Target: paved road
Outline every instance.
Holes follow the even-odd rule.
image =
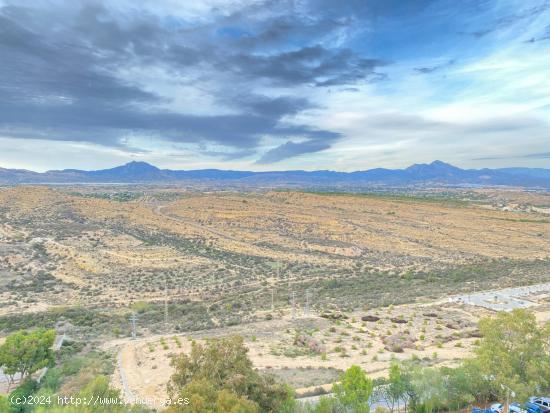
[[[528,308],[537,304],[524,298],[537,293],[550,292],[550,283],[543,283],[534,285],[522,287],[509,288],[491,291],[485,291],[477,293],[457,296],[450,299],[453,302],[463,302],[461,303],[482,307],[496,311],[511,311],[518,308]]]

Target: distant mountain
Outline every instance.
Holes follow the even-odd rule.
[[[389,169],[379,168],[362,171],[348,172],[339,172],[327,170],[309,171],[297,170],[261,172],[210,169],[196,170],[180,170],[160,169],[145,162],[134,162],[108,169],[89,171],[72,169],[47,171],[43,173],[17,169],[0,169],[0,184],[65,183],[165,183],[182,181],[193,182],[229,182],[236,185],[259,186],[278,186],[357,187],[377,185],[384,186],[427,185],[456,186],[514,186],[550,188],[550,169],[534,168],[462,169],[441,161],[435,161],[429,164],[414,164],[405,169]]]
[[[82,173],[89,179],[96,181],[130,182],[141,181],[161,181],[166,179],[166,175],[158,168],[145,162],[138,162],[134,161],[123,165],[108,169],[85,172],[86,171],[73,171]]]
[[[514,175],[526,176],[530,177],[543,178],[550,179],[550,169],[536,168],[531,168],[514,167],[510,168],[504,168],[496,169],[496,171]]]

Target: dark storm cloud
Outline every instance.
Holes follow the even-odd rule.
[[[275,97],[271,98],[259,95],[248,94],[234,97],[233,102],[257,115],[269,117],[274,116],[294,115],[306,109],[314,107],[314,105],[305,98],[284,97]]]
[[[278,83],[289,85],[308,84],[319,86],[339,85],[353,83],[363,79],[377,77],[373,69],[388,64],[382,60],[362,58],[348,49],[330,50],[318,45],[297,50],[267,56],[257,55],[244,55],[234,56],[229,63],[236,72],[243,75],[268,79]]]
[[[92,107],[73,105],[52,107],[0,104],[1,115],[10,119],[10,127],[0,128],[14,136],[25,137],[33,137],[26,125],[33,125],[40,137],[58,140],[80,140],[96,142],[104,145],[121,146],[120,135],[121,130],[146,132],[149,137],[184,143],[198,143],[206,141],[238,148],[256,147],[260,137],[268,135],[284,137],[289,136],[313,137],[317,139],[323,139],[332,134],[325,131],[318,131],[305,126],[290,126],[280,125],[278,117],[269,117],[251,114],[235,115],[202,116],[171,113],[150,113],[135,111],[130,108],[117,108],[113,111],[110,107]]]
[[[309,140],[311,141],[300,142],[298,143],[290,141],[266,152],[257,162],[259,164],[266,164],[278,162],[285,159],[309,153],[316,152],[330,148],[330,143],[317,140]]]
[[[249,30],[237,32],[233,31],[233,36],[228,36],[227,40],[232,40],[232,45],[248,49],[259,50],[269,47],[286,46],[290,39],[294,44],[304,41],[308,42],[312,39],[317,40],[335,31],[348,28],[352,22],[349,18],[344,18],[336,19],[331,16],[321,17],[313,19],[306,19],[296,14],[284,14],[282,15],[277,15],[267,21],[262,20],[260,25],[249,25]]]
[[[262,158],[262,162],[281,160],[286,156],[325,149],[338,137],[337,133],[299,125],[290,126],[282,120],[316,105],[305,98],[263,95],[254,92],[255,85],[296,86],[316,86],[346,85],[378,78],[383,75],[375,71],[386,62],[362,56],[349,49],[331,48],[320,44],[324,37],[351,24],[349,18],[325,16],[313,19],[296,14],[285,2],[267,2],[247,7],[230,15],[220,14],[208,23],[200,24],[178,21],[169,25],[158,16],[133,8],[122,13],[102,3],[69,4],[61,3],[43,8],[20,7],[16,4],[0,8],[0,131],[12,137],[86,141],[124,148],[125,142],[121,137],[129,133],[176,142],[213,143],[236,148],[235,154],[251,153],[266,135],[282,139],[307,139],[306,143],[288,142]],[[176,83],[193,86],[194,80],[203,76],[214,84],[205,90],[225,114],[200,115],[158,108],[171,102],[171,97],[157,94],[123,73],[142,68],[159,67],[173,75]]]

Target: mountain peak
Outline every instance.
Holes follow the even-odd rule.
[[[454,166],[448,163],[439,160],[435,160],[430,163],[430,166],[435,166],[440,167],[442,166],[447,167],[451,167],[455,168]]]
[[[413,176],[417,179],[429,179],[453,176],[458,175],[463,172],[463,170],[450,164],[444,162],[439,160],[435,160],[429,164],[414,164],[404,170],[411,176]]]
[[[123,165],[108,169],[84,172],[87,176],[97,177],[102,180],[122,181],[128,181],[130,182],[144,180],[142,181],[158,180],[162,179],[163,175],[161,169],[142,161],[132,161]]]
[[[438,160],[436,160],[428,164],[427,163],[415,164],[414,164],[405,169],[408,169],[406,170],[425,169],[432,169],[430,170],[439,169],[437,170],[446,169],[459,170],[460,168],[445,162]]]
[[[159,171],[159,168],[148,163],[143,161],[132,161],[120,166],[116,168],[118,168],[130,170],[135,171]]]

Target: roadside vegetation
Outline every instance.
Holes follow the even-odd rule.
[[[164,413],[190,412],[195,413],[257,413],[262,412],[285,413],[369,413],[371,400],[384,400],[384,404],[376,408],[377,412],[394,413],[400,411],[415,413],[428,413],[457,411],[468,406],[503,400],[509,391],[515,393],[515,401],[524,402],[531,396],[550,392],[550,321],[539,327],[533,314],[525,310],[515,310],[510,313],[499,313],[494,317],[482,319],[479,324],[481,336],[473,357],[464,361],[456,368],[426,366],[421,359],[392,362],[387,379],[373,381],[359,366],[353,366],[344,372],[333,386],[332,395],[322,396],[317,404],[301,403],[295,400],[292,389],[272,376],[259,373],[253,367],[242,338],[237,336],[192,344],[191,352],[173,358],[172,364],[175,369],[168,385],[170,400],[188,400],[168,407]],[[10,336],[0,348],[0,363],[4,369],[13,365],[7,355],[15,342],[20,342],[32,357],[16,368],[26,377],[22,384],[6,398],[0,398],[0,413],[30,412],[43,413],[47,412],[62,413],[146,412],[147,408],[133,405],[99,406],[52,405],[48,406],[10,406],[8,401],[14,394],[21,397],[31,395],[51,397],[59,394],[122,400],[119,392],[109,387],[109,377],[113,371],[112,356],[88,349],[86,345],[73,342],[65,344],[52,365],[52,355],[43,348],[53,339],[50,331],[43,330],[30,333],[18,332]],[[39,384],[30,377],[41,366],[52,366]]]

